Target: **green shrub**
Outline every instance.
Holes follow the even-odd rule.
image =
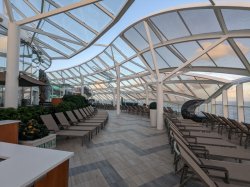
[[[12,108],[4,108],[0,109],[0,120],[19,120],[20,118],[19,114],[16,109]]]
[[[46,136],[49,134],[49,131],[45,125],[39,124],[36,120],[32,119],[25,123],[21,123],[19,126],[19,139],[22,140],[33,140],[45,137]]]
[[[55,111],[58,112],[63,112],[76,109],[77,108],[78,108],[76,104],[72,102],[68,101],[63,101],[63,102],[59,104],[55,107]]]
[[[78,95],[64,95],[63,100],[63,102],[70,102],[75,103],[76,107],[78,108],[82,108],[88,105],[88,101],[84,96]]]
[[[151,102],[149,106],[149,109],[157,109],[157,103],[155,102]]]

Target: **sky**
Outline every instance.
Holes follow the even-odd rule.
[[[117,23],[97,41],[96,40],[96,44],[102,44],[107,45],[111,43],[119,34],[129,26],[142,18],[150,15],[151,14],[156,13],[162,10],[165,10],[172,7],[187,4],[199,2],[209,2],[206,0],[134,0],[134,2],[119,21],[118,23]],[[82,52],[75,56],[70,59],[60,60],[53,60],[51,67],[46,71],[52,71],[71,67],[82,63],[89,60],[101,52],[105,49],[105,47],[95,46],[91,46],[91,47]]]

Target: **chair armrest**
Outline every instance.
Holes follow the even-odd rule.
[[[193,136],[189,136],[185,135],[183,137],[188,139],[192,139],[196,142],[194,143],[197,143],[197,137]]]
[[[223,167],[216,166],[210,165],[201,165],[200,167],[203,169],[213,170],[218,171],[224,172],[225,176],[225,182],[228,183],[229,183],[229,173],[227,169]]]

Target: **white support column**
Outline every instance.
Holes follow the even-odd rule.
[[[146,97],[146,101],[145,99],[146,105],[149,105],[149,94],[148,89],[148,85],[147,83],[145,87]]]
[[[114,87],[113,92],[113,105],[115,108],[116,102],[116,89]]]
[[[18,107],[18,90],[19,84],[18,86],[19,68],[19,60],[20,40],[20,29],[15,23],[11,22],[9,22],[8,28],[8,32],[7,53],[7,62],[6,73],[5,94],[5,107],[9,107],[16,108]]]
[[[223,90],[222,93],[222,98],[223,112],[223,116],[226,118],[228,118],[228,103],[227,90]]]
[[[81,76],[81,95],[85,94],[84,93],[84,78],[82,74]]]
[[[208,112],[208,103],[204,103],[204,112]]]
[[[215,99],[214,97],[211,101],[211,113],[214,114],[216,113],[216,106],[215,103],[216,105]]]
[[[157,129],[159,130],[163,130],[164,126],[163,115],[163,86],[162,82],[163,81],[157,83]]]
[[[118,66],[116,67],[117,71],[117,91],[116,89],[117,93],[117,115],[120,115],[120,66]]]
[[[244,122],[244,110],[243,105],[244,107],[243,92],[243,84],[240,84],[236,86],[236,95],[237,99],[235,100],[237,100],[238,120],[240,122]]]
[[[66,91],[65,86],[65,79],[63,79],[63,92],[62,94],[64,97],[65,93],[65,89]]]
[[[53,89],[53,85],[51,85],[51,94],[52,98],[51,96],[50,101],[52,100],[54,93]]]

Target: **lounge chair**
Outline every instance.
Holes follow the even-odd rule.
[[[91,138],[93,137],[93,134],[95,131],[96,135],[98,131],[96,126],[87,126],[89,125],[84,126],[84,125],[79,126],[75,125],[73,127],[67,119],[63,112],[59,112],[61,113],[55,113],[55,115],[60,123],[65,129],[66,130],[79,130],[86,131],[90,132]]]
[[[84,109],[79,109],[80,112],[82,116],[83,117],[79,119],[80,121],[93,122],[101,122],[105,125],[107,123],[108,117],[88,117],[84,111],[82,110]]]
[[[70,120],[72,124],[77,125],[85,125],[87,122],[89,126],[90,125],[97,126],[103,128],[104,126],[104,125],[103,121],[94,121],[86,120],[83,122],[79,122],[77,118],[75,116],[72,111],[66,111],[66,113]]]
[[[231,119],[229,119],[235,126],[239,131],[240,135],[240,145],[242,145],[242,141],[244,134],[245,136],[245,141],[244,146],[246,149],[250,140],[250,133],[249,129],[245,126],[242,125],[242,124],[235,120]]]
[[[171,130],[176,132],[177,133],[178,133],[184,137],[185,137],[188,142],[192,144],[204,145],[217,146],[223,147],[236,148],[236,145],[230,143],[222,139],[205,138],[201,137],[197,137],[193,136],[183,135],[174,124],[170,124],[170,126]]]
[[[208,171],[198,164],[196,162],[180,145],[178,150],[183,161],[184,161],[184,165],[182,171],[182,176],[181,179],[180,184],[179,186],[181,187],[186,185],[186,183],[190,181],[190,180],[194,175],[198,177],[203,184],[208,187],[237,187],[238,185],[229,184],[221,181],[215,181],[211,179],[208,175]],[[192,171],[192,175],[188,177],[187,178],[187,173],[183,173],[184,172],[188,170],[190,170]]]
[[[178,126],[176,127],[178,128],[180,132],[181,131],[183,135],[195,136],[196,137],[209,138],[222,139],[222,137],[217,133],[212,132],[205,128],[206,127],[199,128],[195,128],[195,131],[194,128],[187,127],[185,128]],[[170,121],[167,117],[165,120],[166,129],[169,129],[169,124],[171,123],[175,124],[172,122],[170,122]],[[199,129],[201,130],[198,130]]]
[[[176,136],[174,137],[178,145],[178,147],[180,151],[181,157],[185,159],[188,154],[192,160],[198,165],[205,171],[209,172],[209,176],[213,176],[219,178],[223,178],[221,179],[225,180],[228,184],[230,180],[240,181],[241,182],[250,183],[250,174],[249,169],[250,171],[250,165],[245,164],[222,161],[213,160],[201,159],[196,156],[179,138],[180,137]],[[183,171],[183,175],[185,175],[186,175],[187,171],[188,168],[184,168]],[[182,179],[185,177],[186,176],[183,176]]]
[[[49,130],[50,131],[54,132],[57,136],[75,137],[81,137],[82,139],[82,146],[83,144],[85,139],[90,137],[90,133],[88,131],[84,131],[68,130],[60,130],[58,126],[53,118],[51,114],[47,114],[49,115],[41,115],[40,117]]]

